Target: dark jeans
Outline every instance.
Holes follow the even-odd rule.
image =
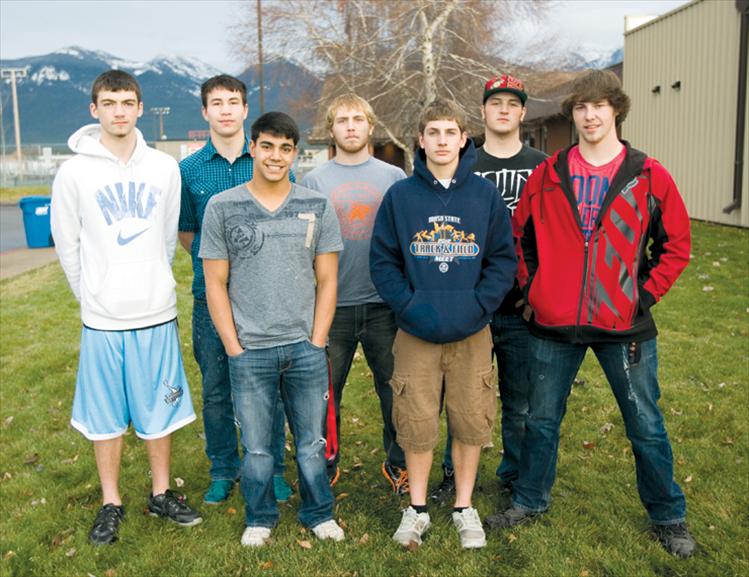
[[[686,513],[685,497],[673,477],[673,457],[663,418],[657,403],[660,396],[657,374],[658,358],[655,338],[639,344],[640,358],[630,363],[627,344],[605,343],[590,345],[594,352],[608,380],[622,415],[627,436],[630,440],[635,460],[637,484],[640,497],[652,522],[656,524],[669,524],[683,521]],[[555,479],[560,425],[566,410],[566,403],[575,376],[584,358],[588,346],[541,339],[531,336],[529,340],[531,389],[529,401],[529,410],[518,479],[513,485],[513,501],[517,506],[534,511],[543,511],[549,507],[551,489]]]
[[[517,480],[520,460],[520,453],[525,432],[525,424],[528,412],[529,381],[528,376],[528,340],[530,335],[527,324],[520,315],[506,315],[494,314],[492,329],[495,354],[497,358],[501,404],[501,424],[503,456],[496,470],[496,474],[505,486]],[[444,468],[453,469],[451,454],[452,440],[449,430],[443,461]]]
[[[274,412],[281,398],[283,402],[295,445],[300,494],[302,501],[298,514],[300,522],[310,529],[332,518],[333,497],[326,472],[323,427],[328,389],[328,368],[325,350],[305,341],[297,343],[257,350],[249,349],[237,356],[229,358],[232,392],[243,445],[247,448],[242,461],[241,489],[245,500],[245,518],[247,526],[273,527],[277,524],[279,516],[272,480],[274,466],[273,445],[276,440]]]
[[[397,329],[392,311],[387,305],[379,303],[370,303],[362,305],[338,307],[329,334],[329,356],[331,364],[337,427],[339,438],[339,457],[341,444],[340,406],[344,388],[358,344],[361,343],[365,357],[373,375],[375,389],[379,399],[383,422],[382,438],[387,461],[394,465],[405,469],[405,457],[401,448],[396,441],[396,434],[392,421],[392,391],[389,384],[393,369],[392,347]]]
[[[240,463],[237,439],[237,434],[227,358],[223,345],[210,317],[206,301],[195,299],[194,304],[192,322],[193,351],[202,375],[203,418],[206,441],[206,453],[211,463],[210,475],[212,480],[233,480],[239,477]],[[274,474],[283,474],[285,469],[284,462],[285,437],[283,405],[279,399],[275,414],[273,455],[274,455]]]

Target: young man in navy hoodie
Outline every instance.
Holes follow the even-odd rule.
[[[371,277],[381,297],[394,310],[398,331],[394,342],[393,415],[398,441],[406,456],[411,505],[403,511],[402,522],[392,538],[405,546],[419,544],[431,521],[426,507],[428,478],[439,433],[439,416],[443,395],[453,440],[456,492],[453,520],[464,548],[480,548],[487,544],[479,516],[470,503],[482,444],[489,442],[496,411],[490,318],[512,286],[516,267],[508,211],[495,186],[472,172],[476,156],[474,145],[467,136],[463,114],[453,102],[438,100],[427,107],[419,121],[419,153],[415,161],[414,175],[393,185],[385,196],[376,218],[371,245]]]

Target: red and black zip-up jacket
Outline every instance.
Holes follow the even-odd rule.
[[[639,342],[655,337],[657,331],[649,309],[664,296],[690,261],[690,222],[684,203],[672,178],[662,165],[624,142],[627,149],[625,159],[610,185],[589,241],[584,239],[579,213],[568,170],[568,149],[559,152],[539,165],[529,179],[513,217],[514,233],[517,239],[519,263],[518,280],[534,313],[530,328],[534,336],[576,343],[609,342]]]

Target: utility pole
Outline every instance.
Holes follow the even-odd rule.
[[[2,68],[0,71],[0,78],[10,78],[11,82],[12,98],[14,121],[14,126],[16,150],[16,158],[18,165],[19,175],[22,171],[22,156],[20,130],[20,117],[18,103],[16,83],[17,78],[25,78],[27,75],[26,68]]]
[[[164,133],[164,129],[163,118],[165,115],[169,115],[170,111],[170,107],[150,107],[150,112],[159,116],[159,140],[163,140],[167,137]]]
[[[259,94],[259,112],[261,116],[264,112],[265,105],[264,90],[264,71],[263,48],[262,23],[262,13],[261,0],[256,0],[257,18],[258,55],[258,64]]]

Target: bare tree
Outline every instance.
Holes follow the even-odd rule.
[[[409,168],[413,162],[413,146],[418,118],[422,110],[439,96],[453,99],[463,107],[475,127],[480,126],[479,107],[483,80],[498,72],[499,64],[506,68],[499,57],[507,34],[502,33],[520,18],[539,20],[542,14],[538,0],[520,2],[509,0],[263,0],[263,18],[267,52],[290,58],[326,75],[321,105],[341,92],[355,92],[371,102],[378,116],[378,126],[394,144],[403,150]],[[247,18],[233,30],[242,54],[252,62],[256,40],[253,36],[255,6],[254,2],[247,5]]]

